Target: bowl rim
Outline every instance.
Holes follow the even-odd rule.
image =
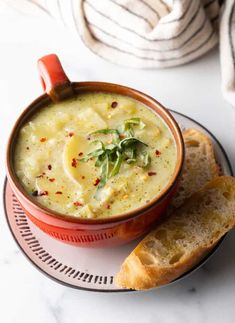
[[[175,169],[167,185],[160,193],[147,203],[145,205],[124,213],[115,215],[111,217],[90,219],[84,218],[80,218],[54,211],[40,204],[27,193],[20,182],[14,170],[13,153],[15,139],[19,130],[27,119],[36,112],[35,110],[48,106],[52,101],[48,94],[44,94],[38,97],[29,104],[18,117],[13,127],[8,140],[6,154],[6,163],[7,177],[9,177],[9,183],[13,185],[12,189],[33,208],[46,215],[66,222],[70,222],[80,224],[94,225],[124,222],[129,219],[135,218],[143,214],[152,209],[164,199],[177,183],[182,171],[185,152],[183,138],[179,125],[169,111],[160,103],[155,99],[148,95],[138,90],[126,86],[113,83],[103,82],[72,82],[71,84],[75,94],[71,97],[75,97],[81,93],[92,92],[92,93],[103,92],[118,94],[133,98],[155,111],[155,112],[167,125],[175,141],[177,150],[177,157]]]

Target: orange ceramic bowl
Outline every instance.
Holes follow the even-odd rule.
[[[30,220],[43,231],[55,238],[74,245],[82,247],[107,247],[123,244],[137,238],[149,230],[152,226],[162,215],[163,218],[166,209],[172,197],[176,190],[182,169],[184,158],[184,145],[180,129],[173,117],[160,103],[147,95],[131,88],[115,84],[99,82],[75,82],[71,83],[64,72],[57,56],[53,54],[41,58],[38,62],[38,66],[43,86],[46,92],[35,100],[25,109],[16,122],[9,139],[6,158],[7,176],[12,189]],[[42,107],[46,106],[52,102],[57,102],[67,98],[81,93],[98,91],[114,93],[127,96],[139,101],[155,111],[165,122],[168,126],[175,140],[177,151],[177,160],[175,170],[169,183],[165,189],[158,196],[142,207],[136,209],[129,212],[108,218],[98,219],[81,219],[55,212],[41,205],[28,194],[27,194],[16,176],[13,165],[13,160],[15,143],[19,130],[26,121],[30,117]]]

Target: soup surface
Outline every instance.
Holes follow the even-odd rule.
[[[98,218],[114,216],[137,208],[144,205],[155,197],[166,187],[175,169],[177,152],[173,136],[164,122],[154,112],[144,105],[128,97],[106,93],[86,93],[72,99],[40,109],[20,130],[15,149],[14,167],[17,175],[25,190],[42,205],[61,213],[83,218]]]

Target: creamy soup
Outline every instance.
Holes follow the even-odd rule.
[[[52,104],[39,110],[20,130],[17,141],[15,151],[14,165],[16,173],[25,190],[40,204],[60,213],[83,218],[98,218],[109,217],[129,211],[143,206],[158,195],[166,187],[175,169],[177,156],[176,146],[172,134],[162,119],[146,106],[128,97],[106,93],[91,93],[79,95],[75,98],[56,104]]]

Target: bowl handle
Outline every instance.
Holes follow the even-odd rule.
[[[73,95],[73,90],[72,85],[70,81],[64,71],[58,56],[54,54],[50,54],[39,59],[38,62],[38,69],[42,85],[44,90],[50,97],[55,103],[62,100]]]

